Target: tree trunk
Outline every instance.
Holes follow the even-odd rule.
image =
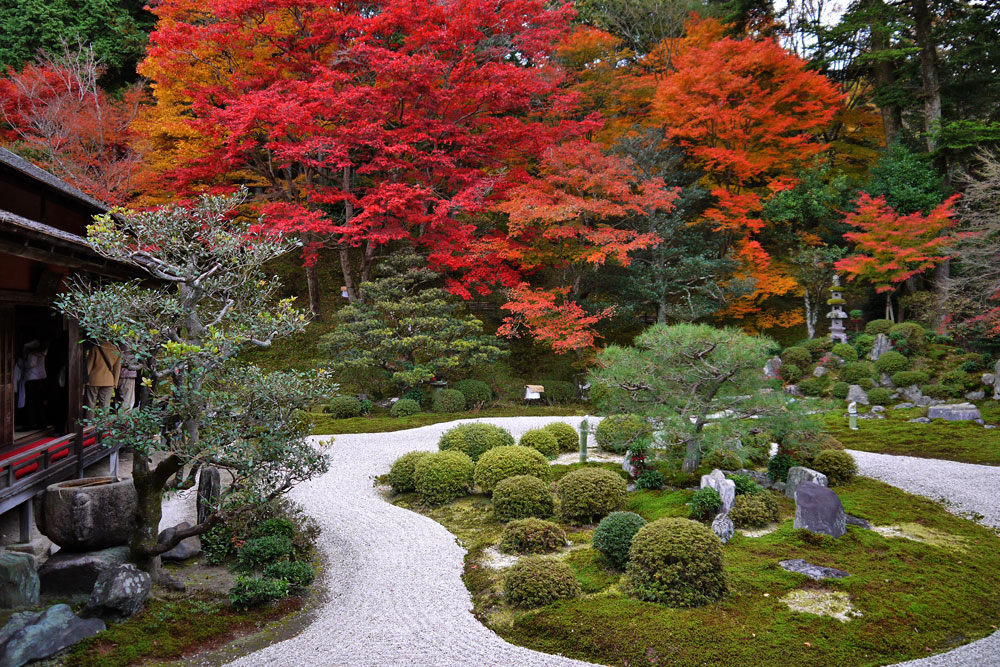
[[[162,515],[163,482],[165,473],[175,473],[180,466],[170,457],[154,469],[150,469],[148,456],[136,451],[133,461],[133,482],[137,493],[138,501],[134,527],[130,540],[130,550],[132,559],[139,568],[150,574],[154,582],[159,582],[164,579],[159,556],[156,549],[159,532],[159,525]]]
[[[682,471],[688,473],[694,472],[699,466],[701,457],[700,446],[700,438],[692,438],[687,445],[684,459],[682,465]]]
[[[818,320],[817,311],[813,309],[810,298],[810,293],[808,287],[804,287],[804,304],[806,316],[805,318],[806,322],[808,339],[812,339],[815,338],[817,318]]]
[[[887,146],[892,145],[899,137],[902,126],[901,108],[897,103],[879,105],[884,131]],[[893,62],[885,58],[878,58],[874,63],[872,70],[873,78],[877,89],[885,90],[895,85],[895,66]],[[888,51],[890,47],[888,33],[879,25],[872,23],[869,27],[871,38],[871,51],[875,54]]]
[[[313,262],[305,267],[305,271],[310,311],[314,318],[320,318],[322,314],[321,301],[321,292],[319,282],[317,263]]]
[[[666,303],[661,302],[657,304],[657,323],[662,324],[666,324],[667,319],[666,316]]]
[[[949,295],[950,285],[950,260],[947,259],[935,267],[932,280],[936,301],[936,305],[932,324],[935,331],[940,332],[944,327]]]
[[[343,247],[339,251],[340,261],[344,286],[349,302],[354,303],[360,301],[360,296],[354,279],[350,256],[350,252],[349,248]]]
[[[939,128],[942,114],[938,57],[933,39],[932,17],[926,0],[913,0],[913,14],[917,44],[920,50],[920,62],[924,104],[924,122],[928,151],[933,152],[936,148],[934,133]]]
[[[885,319],[893,322],[895,321],[892,304],[892,296],[893,292],[887,292],[886,297],[886,304]]]

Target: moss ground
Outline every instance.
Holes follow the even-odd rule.
[[[425,513],[450,529],[468,549],[464,580],[472,593],[477,616],[507,640],[530,648],[610,665],[725,665],[762,667],[792,665],[828,666],[885,664],[925,656],[984,636],[1000,625],[1000,572],[996,566],[1000,540],[994,532],[944,511],[939,505],[863,477],[837,489],[847,511],[877,524],[903,526],[921,540],[888,537],[852,526],[840,540],[792,529],[793,503],[782,497],[783,519],[777,531],[756,539],[737,535],[725,548],[725,570],[731,594],[718,604],[696,609],[673,609],[624,597],[618,587],[619,575],[589,545],[593,530],[566,527],[570,545],[561,555],[575,572],[584,594],[579,598],[525,611],[504,604],[501,572],[483,566],[483,551],[498,542],[503,525],[493,518],[488,496],[471,496],[436,509],[421,508],[414,495],[398,497],[396,503]],[[795,590],[845,593],[860,615],[847,622],[790,610],[780,599]],[[690,489],[630,493],[628,508],[649,519],[686,515]],[[778,560],[797,558],[851,572],[847,579],[817,583],[777,567]]]
[[[462,419],[500,417],[529,416],[583,416],[591,407],[579,405],[557,406],[538,406],[506,405],[459,413],[419,413],[411,416],[395,418],[389,415],[387,411],[376,410],[367,416],[351,418],[337,419],[328,414],[316,412],[309,415],[314,424],[313,431],[315,435],[326,435],[387,432],[403,430]]]
[[[850,430],[843,411],[828,413],[825,417],[825,429],[835,436],[849,449],[888,454],[940,459],[988,465],[1000,465],[1000,429],[986,429],[974,422],[950,422],[943,420],[933,420],[931,424],[909,423],[908,420],[927,414],[920,408],[897,410],[886,410],[886,420],[859,420],[857,432]],[[995,402],[980,404],[980,411],[984,420],[990,424],[1000,423],[1000,409]]]

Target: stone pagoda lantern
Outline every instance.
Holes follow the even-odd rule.
[[[848,315],[844,312],[843,307],[846,302],[843,296],[843,289],[840,284],[840,276],[835,274],[833,278],[833,285],[830,289],[831,295],[827,302],[831,309],[827,316],[830,320],[830,331],[829,336],[832,341],[836,342],[847,343],[847,336],[844,323]]]

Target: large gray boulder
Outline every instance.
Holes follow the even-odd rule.
[[[721,470],[715,469],[708,475],[703,475],[701,479],[701,488],[712,487],[718,492],[722,502],[721,514],[728,514],[732,507],[735,497],[735,483],[731,480],[727,479]]]
[[[42,594],[61,596],[67,595],[90,594],[98,578],[103,571],[128,562],[130,550],[126,547],[115,547],[108,549],[85,553],[76,553],[60,551],[48,559],[38,571]]]
[[[105,623],[99,619],[82,619],[76,616],[67,604],[57,604],[41,612],[24,612],[14,615],[5,627],[0,630],[0,667],[19,667],[31,661],[48,658],[82,640],[92,636],[105,629]]]
[[[199,482],[196,509],[197,511],[197,520],[200,525],[206,518],[215,511],[215,507],[218,502],[221,492],[221,479],[219,470],[215,466],[202,467],[199,476]]]
[[[79,480],[72,480],[51,485],[46,489],[44,499],[44,518],[39,527],[48,538],[65,550],[82,552],[124,545],[128,543],[137,509],[137,495],[132,481],[128,479],[115,482],[110,478],[87,478]]]
[[[801,482],[795,490],[796,511],[794,523],[794,528],[807,530],[811,532],[825,534],[838,539],[846,533],[846,514],[838,495],[828,488],[812,482]]]
[[[795,491],[799,484],[803,482],[811,482],[825,487],[828,486],[828,480],[825,474],[803,466],[794,466],[789,469],[784,490],[786,497],[795,498]]]
[[[713,521],[712,526],[712,530],[719,538],[721,542],[726,543],[733,537],[735,530],[734,523],[728,514],[719,513]]]
[[[860,385],[852,384],[849,387],[849,391],[846,400],[849,403],[853,402],[864,405],[869,405],[870,401],[866,392]]]
[[[886,352],[892,350],[892,344],[890,339],[884,334],[881,333],[876,335],[875,339],[873,342],[871,350],[868,355],[868,359],[872,361],[876,361]]]
[[[105,569],[99,576],[94,586],[89,600],[86,606],[86,615],[118,620],[129,618],[141,609],[152,588],[152,582],[149,574],[138,569],[135,565],[129,563]]]
[[[37,605],[39,600],[40,588],[39,578],[35,568],[35,561],[33,556],[29,554],[4,551],[0,553],[0,609],[13,609]]]
[[[199,536],[193,536],[184,539],[175,546],[161,555],[161,560],[166,561],[182,561],[187,560],[200,554],[202,550]],[[158,536],[158,545],[162,545],[173,539],[174,534],[178,531],[190,528],[192,526],[187,522],[183,522],[175,526],[162,531]]]
[[[981,415],[977,407],[970,403],[961,403],[959,404],[949,404],[937,405],[929,407],[927,416],[931,419],[944,419],[950,421],[968,421],[982,419]]]

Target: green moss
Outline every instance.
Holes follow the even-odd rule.
[[[584,594],[594,594],[603,592],[618,583],[621,574],[615,571],[605,563],[599,552],[592,548],[583,548],[572,551],[567,557],[566,561],[573,571]]]
[[[308,416],[313,424],[313,434],[318,435],[391,432],[404,430],[466,418],[530,416],[583,416],[589,409],[585,406],[527,406],[509,405],[458,414],[434,414],[425,412],[403,417],[394,417],[384,410],[373,410],[369,416],[341,419],[334,419],[331,415],[312,411]]]

